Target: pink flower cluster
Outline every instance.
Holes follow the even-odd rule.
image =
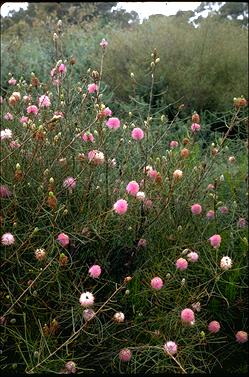
[[[119,199],[113,206],[113,208],[116,213],[120,215],[122,215],[126,213],[128,208],[128,204],[126,200],[122,199]]]
[[[117,129],[120,127],[120,120],[118,118],[114,117],[111,118],[110,117],[106,123],[107,127],[108,125],[108,128],[116,130]]]
[[[98,265],[94,265],[90,267],[88,271],[90,276],[93,278],[98,278],[101,274],[102,271],[100,266]]]
[[[130,182],[129,182],[126,188],[126,190],[128,193],[129,194],[133,196],[136,196],[139,190],[139,185],[136,181],[132,181]]]
[[[182,309],[181,315],[181,319],[183,323],[188,324],[192,324],[190,325],[194,324],[195,320],[195,315],[192,309],[186,308],[183,311]]]
[[[163,286],[163,280],[159,277],[154,277],[151,281],[151,286],[153,289],[160,290]]]
[[[216,249],[220,247],[221,241],[221,236],[217,234],[214,235],[209,238],[209,239],[211,246]]]

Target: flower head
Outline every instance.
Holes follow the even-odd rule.
[[[63,187],[66,188],[71,189],[71,190],[75,188],[76,186],[76,179],[72,177],[67,177],[64,181],[63,183]]]
[[[170,147],[171,149],[176,148],[178,147],[179,143],[177,141],[173,140],[170,142]]]
[[[41,95],[43,96],[40,96],[38,100],[39,104],[39,107],[50,107],[51,103],[49,97],[45,95]]]
[[[194,133],[200,131],[201,127],[198,123],[193,123],[191,126],[191,131]]]
[[[64,233],[60,233],[57,238],[57,239],[61,246],[66,247],[69,243],[69,239],[68,235],[67,235]]]
[[[199,257],[198,253],[194,252],[191,251],[191,252],[187,254],[188,261],[191,262],[198,262],[196,261],[200,258]]]
[[[4,140],[7,139],[7,140],[12,138],[12,130],[8,129],[4,129],[6,130],[1,130],[0,135],[0,140]]]
[[[216,234],[212,236],[209,239],[211,246],[213,246],[215,249],[220,247],[221,240],[221,236]]]
[[[104,163],[105,158],[103,153],[97,150],[92,150],[88,152],[88,158],[90,162],[91,162],[95,165],[100,165]]]
[[[86,132],[82,134],[82,140],[86,142],[92,142],[93,144],[94,140],[94,137],[92,133],[90,132]]]
[[[124,322],[125,316],[123,312],[116,312],[113,317],[113,319],[114,321],[119,323]]]
[[[146,247],[147,243],[146,239],[141,239],[138,241],[138,245],[136,246],[141,247]]]
[[[17,81],[18,80],[14,79],[14,77],[10,77],[12,78],[8,80],[9,85],[15,85]]]
[[[191,206],[191,210],[192,214],[197,215],[201,214],[202,210],[202,209],[201,205],[197,203],[198,204],[195,204]]]
[[[61,63],[58,67],[58,72],[61,73],[66,73],[66,69],[67,71],[65,64]]]
[[[12,193],[9,189],[7,185],[0,185],[0,198],[7,198],[11,196],[12,194]]]
[[[136,129],[135,127],[132,131],[132,138],[135,140],[142,140],[144,137],[144,133],[142,129],[138,127]]]
[[[127,212],[128,206],[128,205],[127,201],[123,199],[119,199],[113,206],[114,211],[118,214],[121,215],[122,215]]]
[[[89,308],[90,309],[85,309],[83,312],[83,318],[87,321],[91,320],[95,315],[95,311],[93,309]]]
[[[108,41],[107,41],[103,38],[101,42],[100,41],[100,45],[104,50],[108,45]]]
[[[93,294],[89,292],[84,292],[86,293],[82,293],[79,300],[81,305],[85,307],[92,306],[94,303],[95,298],[94,298]]]
[[[35,258],[40,261],[44,260],[46,256],[46,253],[44,249],[37,249],[35,252]]]
[[[65,365],[66,370],[69,374],[72,373],[76,373],[76,366],[75,362],[71,361],[68,361]]]
[[[206,215],[207,219],[211,220],[212,219],[215,217],[215,212],[213,210],[209,210]]]
[[[232,263],[233,263],[231,259],[232,258],[227,257],[229,256],[226,256],[222,257],[220,262],[220,266],[222,270],[227,270],[231,268],[232,267]]]
[[[107,107],[102,110],[102,114],[105,116],[111,116],[112,114],[112,110],[108,107]]]
[[[180,170],[178,169],[174,171],[173,174],[173,178],[176,180],[180,180],[182,178],[183,174],[184,173]]]
[[[10,121],[12,121],[14,119],[13,115],[9,112],[8,112],[4,115],[4,119]]]
[[[98,86],[94,83],[90,84],[88,86],[88,92],[91,94],[95,92],[97,92],[98,88]]]
[[[100,266],[98,265],[94,265],[90,267],[88,271],[91,277],[94,278],[98,278],[101,274],[102,271]]]
[[[173,355],[177,353],[177,344],[175,342],[169,341],[165,343],[163,347],[164,348],[164,352],[167,354],[169,354]]]
[[[107,126],[111,129],[115,129],[115,130],[119,128],[120,126],[120,120],[118,118],[114,117],[110,118],[109,118],[106,123]]]
[[[154,277],[151,281],[151,286],[153,289],[160,290],[163,286],[163,280],[159,277]]]
[[[138,191],[136,195],[136,198],[141,201],[144,201],[145,199],[145,193],[141,191]]]
[[[1,238],[1,243],[5,246],[9,246],[14,244],[15,243],[15,239],[13,235],[11,233],[7,232],[8,233],[3,234]]]
[[[176,268],[180,270],[186,270],[188,266],[188,264],[187,260],[183,258],[179,258],[178,260],[177,258],[176,264]]]
[[[37,115],[38,111],[38,110],[37,106],[33,105],[29,105],[31,106],[28,106],[26,110],[28,114],[33,114]]]
[[[129,194],[133,196],[136,196],[139,190],[139,184],[135,181],[130,181],[127,186],[126,189],[126,190],[128,193]]]
[[[28,117],[24,116],[23,115],[20,119],[20,122],[23,123],[27,123],[29,119]]]
[[[248,333],[244,331],[239,331],[235,334],[236,340],[239,343],[244,343],[248,341]]]
[[[247,222],[245,218],[239,218],[238,222],[238,226],[241,228],[247,227],[246,226]]]
[[[220,323],[217,321],[213,321],[211,322],[210,322],[208,326],[208,330],[212,333],[217,333],[220,329]]]
[[[132,352],[127,348],[120,350],[119,355],[119,359],[124,362],[128,362],[130,361],[132,356]]]
[[[219,210],[222,214],[226,214],[230,211],[229,210],[227,207],[223,206],[224,207],[219,207]]]
[[[195,320],[195,316],[193,310],[192,310],[188,308],[187,308],[183,310],[182,310],[181,314],[181,318],[183,322],[187,322],[189,323],[194,321]]]

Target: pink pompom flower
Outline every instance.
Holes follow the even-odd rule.
[[[241,228],[247,227],[246,226],[247,222],[245,218],[239,218],[238,222],[238,226]]]
[[[76,373],[76,366],[75,362],[71,361],[68,361],[65,365],[66,370],[68,374],[72,374],[71,373],[73,374]]]
[[[107,41],[103,38],[101,42],[100,41],[100,45],[104,50],[108,45],[108,41]]]
[[[119,199],[113,206],[113,208],[116,213],[120,215],[122,215],[126,213],[128,208],[128,204],[126,200],[122,199]]]
[[[112,110],[108,107],[107,107],[102,110],[102,114],[105,116],[111,116],[112,114]]]
[[[94,83],[90,84],[88,86],[88,92],[91,94],[95,92],[97,92],[98,88],[98,86]]]
[[[213,190],[215,188],[213,184],[209,184],[208,183],[207,190]]]
[[[83,133],[82,136],[82,140],[86,142],[90,142],[93,143],[94,141],[94,137],[92,133],[88,131],[88,132]]]
[[[192,214],[197,215],[201,214],[202,210],[202,208],[200,204],[197,203],[191,206],[191,210]]]
[[[156,170],[152,169],[148,171],[147,175],[149,176],[151,180],[155,181],[158,175],[158,172]]]
[[[13,76],[12,78],[8,80],[9,85],[16,85],[17,80],[16,79],[15,80]]]
[[[3,234],[1,238],[1,243],[5,246],[9,246],[14,244],[15,242],[15,238],[10,232],[6,232],[8,233]]]
[[[177,141],[173,140],[170,142],[170,148],[173,149],[178,147],[179,143]]]
[[[183,322],[190,323],[195,321],[195,315],[192,309],[186,308],[183,311],[182,309],[181,315],[181,319]]]
[[[88,152],[88,160],[95,165],[100,165],[104,163],[105,158],[103,153],[97,150],[92,150]]]
[[[58,67],[58,72],[61,73],[66,73],[66,69],[67,71],[65,64],[61,63]]]
[[[88,271],[90,276],[93,278],[98,278],[101,274],[102,271],[100,266],[98,265],[94,265],[90,267]]]
[[[95,315],[95,311],[93,309],[89,308],[87,310],[86,308],[83,312],[83,318],[86,320],[84,321],[88,321],[92,319]]]
[[[72,188],[73,190],[76,186],[76,179],[72,177],[68,177],[64,180],[63,185],[63,187],[69,189],[70,192],[72,192]]]
[[[115,130],[119,128],[120,126],[120,120],[118,118],[114,117],[110,118],[109,118],[106,123],[107,126],[111,129],[115,129]]]
[[[199,258],[199,257],[198,253],[191,251],[191,252],[187,254],[188,261],[191,262],[196,263]]]
[[[144,133],[142,129],[138,127],[137,127],[133,129],[132,132],[132,138],[135,140],[139,141],[143,139],[144,137]]]
[[[133,196],[137,196],[136,195],[139,190],[139,184],[135,181],[130,181],[127,186],[126,189],[126,190],[128,193],[129,194]]]
[[[215,211],[211,210],[209,210],[206,215],[207,219],[211,220],[212,219],[215,217]]]
[[[230,211],[229,210],[227,207],[223,206],[224,207],[220,207],[219,210],[222,214],[226,214]]]
[[[9,189],[7,185],[1,185],[0,188],[0,198],[9,198],[12,194],[12,193]]]
[[[9,145],[10,148],[12,149],[16,149],[20,148],[21,144],[16,141],[17,140],[12,140]]]
[[[179,258],[178,260],[177,258],[176,264],[176,268],[180,270],[186,270],[188,268],[188,264],[187,260],[183,258]]]
[[[88,292],[85,292],[81,294],[79,301],[81,305],[81,306],[88,307],[93,305],[94,303],[95,298],[94,297],[92,293]]]
[[[119,355],[119,359],[124,362],[129,362],[131,360],[132,356],[132,352],[127,348],[120,350]]]
[[[248,341],[248,333],[244,331],[238,331],[235,335],[236,341],[239,343],[244,343]]]
[[[230,257],[226,256],[225,256],[221,258],[220,263],[220,268],[225,271],[231,268],[233,263]]]
[[[164,352],[167,354],[173,355],[177,353],[177,345],[176,343],[172,341],[169,341],[165,343],[163,347],[164,348]]]
[[[140,239],[138,242],[137,246],[140,247],[141,247],[145,248],[147,245],[147,240],[145,239]]]
[[[28,114],[32,114],[37,115],[38,111],[38,110],[37,106],[33,105],[29,105],[31,106],[28,106],[26,110]]]
[[[201,127],[198,123],[193,123],[191,126],[191,131],[194,133],[200,131]]]
[[[12,130],[10,129],[3,129],[5,130],[1,130],[0,133],[0,140],[7,140],[12,138]]]
[[[209,239],[211,246],[216,249],[220,247],[221,240],[221,236],[216,234],[212,236]]]
[[[8,112],[4,115],[4,119],[10,121],[12,121],[14,119],[13,115],[9,112]]]
[[[163,280],[159,277],[154,277],[151,281],[150,283],[152,288],[158,290],[160,290],[163,286]]]
[[[27,123],[29,119],[28,117],[24,116],[23,115],[20,119],[20,122],[23,123]]]
[[[58,241],[62,247],[66,247],[69,243],[69,236],[64,233],[60,233],[57,238]]]
[[[44,95],[43,95],[41,96],[40,96],[38,100],[39,104],[39,107],[45,107],[47,108],[51,106],[51,102],[48,96]]]
[[[209,323],[208,326],[208,330],[212,333],[217,333],[220,329],[220,323],[217,321],[213,321]]]

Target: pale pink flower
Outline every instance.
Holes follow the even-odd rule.
[[[224,207],[220,207],[219,210],[222,214],[226,214],[230,211],[229,210],[227,207],[223,206]]]
[[[63,185],[64,186],[62,187],[67,188],[71,191],[76,187],[76,179],[72,177],[68,177],[64,180]]]
[[[119,199],[113,206],[114,211],[115,211],[117,214],[122,215],[127,212],[128,206],[128,205],[127,201],[123,199]]]
[[[176,148],[178,147],[179,143],[177,141],[173,140],[170,142],[170,147],[171,149]]]
[[[86,142],[90,142],[93,143],[94,141],[94,137],[92,133],[88,131],[88,132],[83,133],[82,136],[82,140]]]
[[[91,320],[95,315],[95,311],[94,310],[89,308],[90,309],[85,309],[83,312],[83,318],[87,321]]]
[[[133,196],[137,196],[136,195],[139,190],[139,184],[135,181],[130,181],[127,186],[126,189],[126,190],[128,193],[129,194]]]
[[[194,313],[191,309],[187,308],[183,310],[182,310],[181,314],[181,318],[183,322],[187,322],[189,323],[195,321],[195,317]]]
[[[32,98],[31,95],[26,95],[24,96],[23,97],[23,101],[26,103],[30,102]]]
[[[209,323],[208,326],[208,330],[212,333],[217,333],[220,329],[220,323],[217,321],[213,321]]]
[[[3,234],[1,238],[1,243],[5,246],[9,246],[14,244],[15,243],[15,239],[13,235],[11,233],[7,232],[8,233]]]
[[[211,246],[212,246],[216,249],[220,247],[221,240],[221,236],[216,234],[212,236],[209,239]]]
[[[176,262],[176,268],[180,270],[186,270],[188,268],[188,264],[187,260],[183,258],[179,258]]]
[[[12,194],[12,193],[9,189],[7,185],[1,185],[0,188],[0,198],[9,198]]]
[[[24,116],[23,115],[20,119],[20,122],[23,123],[27,123],[29,119],[28,117]]]
[[[131,360],[132,356],[132,352],[127,348],[120,350],[119,355],[119,359],[124,362],[129,362]]]
[[[100,165],[104,163],[105,157],[104,159],[104,154],[101,152],[97,150],[92,150],[88,152],[88,160],[94,164],[96,165]]]
[[[152,169],[148,171],[147,175],[153,180],[155,180],[157,178],[158,174],[158,172],[156,170]]]
[[[106,123],[107,126],[111,129],[115,129],[115,130],[119,128],[120,126],[120,120],[118,118],[114,117],[110,118],[109,118]]]
[[[191,206],[191,210],[192,214],[197,215],[201,214],[202,210],[202,208],[200,204],[197,203]]]
[[[177,344],[175,342],[169,341],[165,343],[163,347],[164,348],[164,352],[167,354],[169,354],[173,355],[177,353]]]
[[[220,268],[225,271],[231,268],[233,263],[230,257],[226,256],[225,256],[221,258],[220,264]]]
[[[39,103],[39,107],[47,107],[47,108],[51,106],[51,102],[48,96],[44,95],[43,95],[39,97],[38,101]]]
[[[51,79],[52,78],[55,76],[56,72],[56,68],[52,68],[50,72]]]
[[[69,239],[68,235],[67,235],[64,233],[60,233],[57,238],[57,239],[61,246],[66,247],[69,243]]]
[[[132,132],[132,137],[134,140],[138,140],[138,141],[143,139],[144,137],[144,133],[142,129],[138,127],[137,127],[133,129]]]
[[[194,133],[200,131],[201,127],[198,123],[193,123],[191,126],[191,131]]]
[[[200,258],[199,257],[198,253],[191,251],[191,252],[187,254],[188,261],[191,262],[198,262],[196,261]]]
[[[13,115],[9,112],[8,112],[4,115],[4,119],[10,121],[12,121],[14,119]]]
[[[246,226],[247,222],[245,218],[239,218],[238,222],[238,226],[241,228],[247,227]]]
[[[20,148],[21,144],[14,140],[12,140],[9,145],[10,148],[12,149],[16,149]]]
[[[17,81],[17,80],[12,77],[12,78],[8,80],[9,85],[15,85]]]
[[[181,170],[177,169],[173,172],[173,178],[176,180],[180,180],[182,178],[183,174],[183,172]]]
[[[197,303],[194,303],[191,305],[194,311],[200,312],[201,308],[201,306],[200,302],[195,302]]]
[[[89,292],[84,292],[86,293],[82,293],[79,300],[81,305],[85,307],[92,306],[94,303],[95,298],[94,298],[93,294]]]
[[[28,106],[26,110],[28,114],[33,114],[37,115],[38,111],[38,110],[37,106],[33,105],[29,105],[31,106]]]
[[[151,209],[153,207],[153,203],[152,200],[149,199],[145,199],[143,202],[143,206],[147,209]]]
[[[244,343],[248,341],[248,333],[244,331],[239,331],[235,334],[236,340],[239,343]]]
[[[100,277],[102,271],[100,266],[98,265],[94,265],[90,267],[88,271],[91,277],[94,278],[99,278],[99,275]]]
[[[147,246],[147,242],[146,239],[141,239],[138,241],[138,245],[136,246],[141,247],[146,247]]]
[[[59,117],[64,118],[64,113],[60,111],[55,111],[54,114],[56,116],[61,116]]]
[[[66,370],[69,374],[71,373],[75,374],[73,373],[76,373],[76,366],[75,362],[71,361],[68,361],[65,365]]]
[[[94,83],[90,84],[88,86],[88,92],[91,94],[97,91],[98,90],[98,86]]]
[[[58,72],[61,73],[66,73],[66,69],[67,71],[65,64],[64,65],[63,63],[59,65],[58,68]]]
[[[215,211],[211,210],[209,210],[206,215],[207,219],[213,219],[215,216]]]
[[[235,156],[231,156],[228,158],[228,162],[232,164],[232,162],[233,164],[236,160]]]
[[[113,319],[114,321],[119,323],[124,322],[125,316],[123,312],[116,312],[113,317]]]
[[[208,184],[207,189],[209,190],[213,190],[215,188],[213,184]]]
[[[0,140],[7,140],[12,138],[12,130],[8,129],[3,129],[5,130],[1,130],[0,133]]]
[[[100,41],[100,45],[104,50],[108,45],[108,41],[107,41],[103,38],[101,42]]]
[[[37,249],[35,252],[35,258],[40,261],[44,260],[46,256],[46,253],[44,249]]]
[[[141,191],[138,191],[136,195],[136,198],[141,201],[144,201],[145,199],[145,193]]]
[[[154,277],[151,281],[150,283],[152,288],[158,290],[160,290],[163,286],[163,280],[159,277]]]
[[[106,108],[102,110],[102,114],[105,116],[111,116],[112,114],[112,112],[108,106],[107,108]]]

